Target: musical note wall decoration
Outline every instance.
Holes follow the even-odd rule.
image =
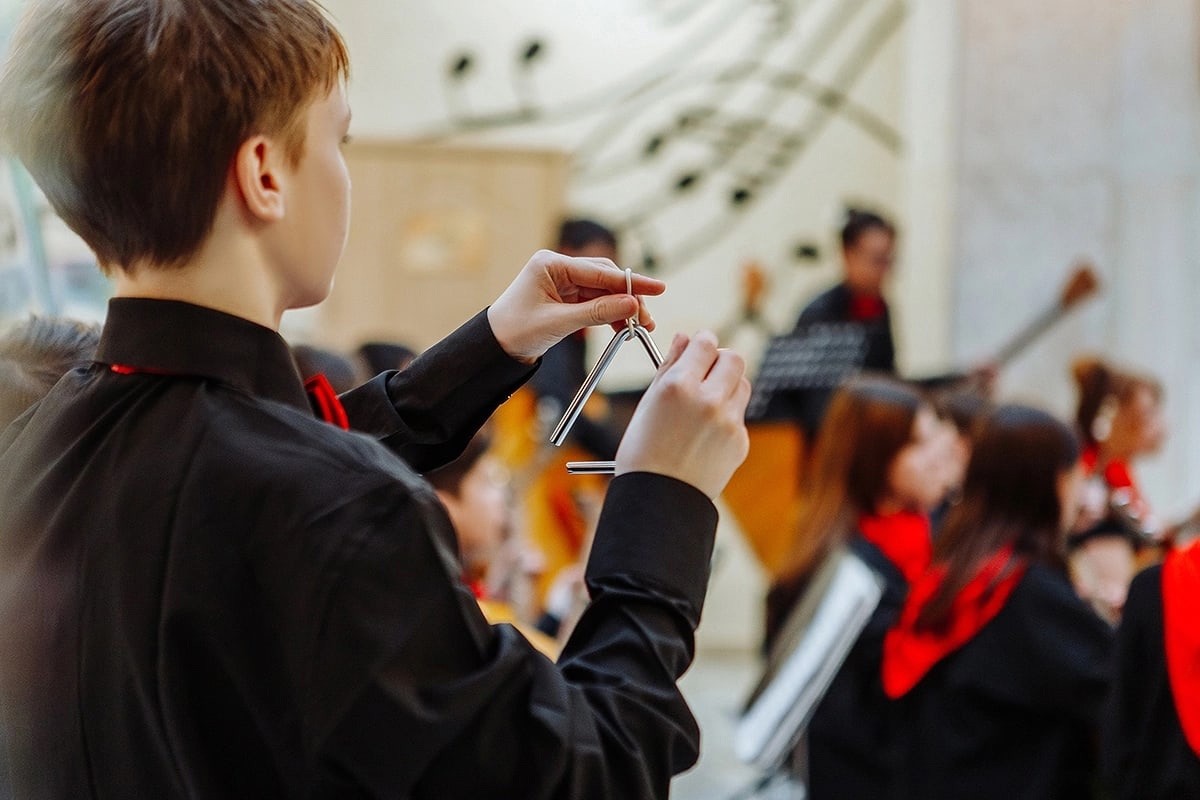
[[[546,49],[541,38],[531,38],[520,47],[518,55],[513,64],[512,77],[514,92],[522,109],[527,113],[532,113],[539,105],[536,98],[536,86],[532,78],[532,72],[539,64],[543,62]]]
[[[528,34],[514,44],[511,66],[512,101],[507,107],[476,113],[469,106],[464,89],[484,68],[468,49],[455,50],[449,58],[445,89],[450,116],[446,124],[418,135],[422,141],[449,141],[531,125],[563,125],[585,121],[573,146],[573,190],[615,198],[599,211],[641,255],[644,267],[668,271],[683,266],[729,235],[806,156],[834,118],[851,126],[883,152],[899,158],[903,139],[892,123],[853,95],[860,78],[902,26],[906,11],[903,0],[642,0],[647,12],[663,25],[688,25],[688,32],[634,74],[615,83],[556,103],[542,103],[538,79],[554,69],[555,42],[549,34]],[[697,58],[731,25],[753,14],[757,26],[754,35],[721,52],[719,60]],[[807,250],[796,259],[809,262],[816,257]]]

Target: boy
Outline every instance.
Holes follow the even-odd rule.
[[[94,365],[72,372],[0,437],[0,713],[17,797],[664,797],[670,776],[695,761],[698,731],[674,683],[690,662],[715,526],[714,498],[747,451],[742,415],[749,391],[740,357],[717,349],[712,335],[678,336],[626,435],[587,575],[594,602],[555,666],[510,628],[487,626],[460,576],[450,525],[431,488],[414,473],[450,461],[552,344],[580,326],[616,322],[639,312],[613,264],[537,253],[495,303],[400,373],[384,374],[338,400],[316,382],[317,420],[277,327],[283,310],[319,302],[328,292],[347,229],[349,184],[340,150],[350,119],[343,88],[348,60],[340,37],[312,0],[34,0],[18,32],[0,87],[0,126],[61,216],[89,243],[117,285]],[[657,295],[664,285],[638,276],[633,291]]]

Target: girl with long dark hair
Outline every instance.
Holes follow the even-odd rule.
[[[1113,632],[1077,597],[1065,572],[1064,537],[1073,519],[1081,476],[1078,440],[1067,426],[1042,411],[1022,406],[1001,406],[988,417],[978,433],[965,480],[962,500],[951,512],[937,541],[932,568],[913,584],[897,625],[885,636],[881,679],[887,696],[898,701],[891,712],[906,721],[904,736],[898,740],[892,796],[994,798],[1067,798],[1091,796],[1095,778],[1095,739],[1109,676]]]
[[[863,377],[848,384],[836,392],[816,445],[801,497],[790,566],[769,597],[769,635],[781,625],[816,565],[838,546],[845,546],[878,574],[884,587],[883,597],[816,710],[807,735],[809,797],[873,797],[886,785],[886,748],[889,732],[882,715],[886,702],[879,683],[880,650],[884,633],[894,620],[911,580],[923,573],[933,553],[927,512],[942,498],[945,488],[936,476],[942,476],[939,423],[932,407],[916,389],[890,380]]]

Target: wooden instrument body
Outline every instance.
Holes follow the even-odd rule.
[[[569,475],[565,467],[568,461],[588,460],[591,456],[569,441],[560,448],[549,443],[550,430],[538,414],[536,394],[525,386],[498,409],[493,418],[495,426],[495,451],[512,472],[511,485],[517,507],[517,534],[524,537],[526,546],[536,552],[538,564],[533,576],[533,604],[538,611],[543,608],[548,590],[564,571],[585,561],[609,479],[603,475]]]

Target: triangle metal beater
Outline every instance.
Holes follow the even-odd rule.
[[[635,316],[625,321],[627,325],[616,333],[574,397],[550,437],[550,442],[556,446],[561,446],[601,379],[623,344],[635,338],[640,342],[657,370],[662,364],[664,359],[647,329],[640,324]],[[594,461],[590,462],[568,462],[567,467],[569,473],[612,474],[615,470],[615,461]],[[632,272],[627,268],[626,273],[627,288],[632,295]]]

